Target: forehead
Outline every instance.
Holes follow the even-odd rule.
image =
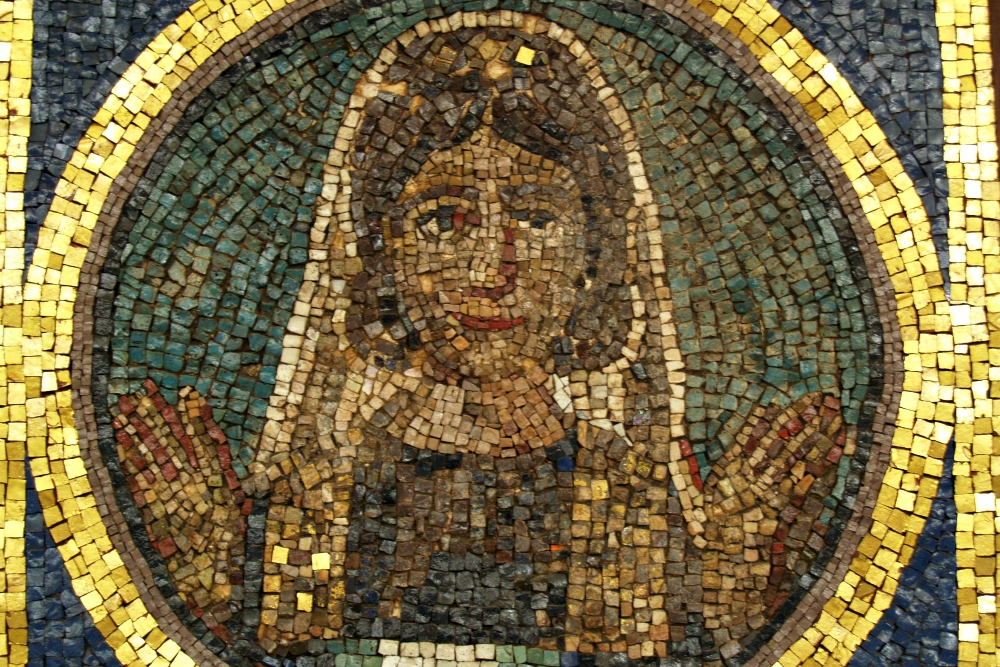
[[[485,170],[509,170],[510,173],[543,175],[552,173],[556,168],[556,164],[552,161],[494,137],[490,140],[485,140],[478,142],[467,142],[458,146],[441,149],[431,154],[417,176],[462,172],[486,176]]]
[[[493,189],[485,186],[491,181],[499,185],[518,185],[525,182],[547,185],[555,181],[561,184],[561,189],[567,189],[573,179],[570,171],[557,163],[498,139],[494,136],[477,142],[467,142],[461,145],[438,150],[431,154],[419,173],[413,176],[399,198],[400,203],[435,186],[458,187],[468,188],[471,184],[480,191],[480,202],[484,191],[490,195],[488,199],[495,199],[497,195]]]

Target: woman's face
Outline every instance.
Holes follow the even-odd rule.
[[[559,335],[571,307],[575,284],[583,269],[585,215],[581,207],[579,190],[569,171],[504,141],[486,129],[464,144],[432,154],[421,173],[413,178],[388,217],[389,240],[397,285],[407,312],[432,360],[452,374],[495,381],[526,373],[547,360],[554,335]]]

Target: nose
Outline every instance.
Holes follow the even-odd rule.
[[[495,279],[493,287],[478,286],[474,276],[471,281],[472,287],[470,296],[476,298],[485,298],[497,302],[505,295],[513,291],[515,287],[515,279],[517,275],[516,252],[514,244],[514,229],[507,228],[503,230],[503,243],[494,244],[481,242],[476,244],[474,252],[481,253],[482,260],[489,266],[495,266],[496,255],[490,258],[489,254],[496,253],[496,249],[499,249],[499,261],[497,269],[497,277],[503,277],[499,280]],[[488,239],[490,235],[484,235],[484,240]]]
[[[499,243],[499,233],[496,237],[498,243],[494,244],[487,243],[481,251],[495,254],[490,258],[483,257],[489,266],[495,266],[497,248],[499,248],[499,263],[494,280],[494,287],[488,288],[475,285],[475,280],[471,281],[473,286],[467,293],[467,297],[476,300],[488,300],[497,306],[501,298],[515,289],[515,279],[517,275],[516,252],[514,242],[514,229],[503,229],[503,243]],[[512,319],[507,317],[483,317],[463,313],[458,317],[462,324],[470,329],[491,330],[503,330],[523,324],[525,318],[521,316]]]

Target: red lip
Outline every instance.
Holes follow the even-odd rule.
[[[511,281],[501,287],[495,287],[489,290],[481,288],[472,288],[469,295],[474,298],[487,298],[495,302],[499,301],[503,296],[513,291],[516,286],[512,279]],[[507,265],[500,265],[502,270]],[[514,274],[516,277],[516,267]]]
[[[457,317],[461,323],[469,329],[484,330],[504,330],[524,323],[524,317],[513,318],[515,319],[497,317],[483,318],[462,314]]]
[[[507,280],[505,285],[487,290],[483,288],[472,288],[466,295],[476,299],[487,298],[497,303],[503,296],[512,292],[516,287],[515,280],[518,274],[518,269],[516,261],[516,250],[514,244],[514,230],[507,228],[504,232],[504,243],[499,271]],[[524,323],[523,317],[513,319],[496,317],[484,318],[462,314],[458,314],[458,319],[467,328],[477,330],[504,330]],[[464,223],[481,224],[477,215],[463,212],[455,212],[455,228],[460,231]]]

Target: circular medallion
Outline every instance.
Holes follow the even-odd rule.
[[[727,55],[672,16],[645,7],[639,14],[566,3],[544,13],[480,12],[406,23],[338,6],[316,12],[230,68],[191,105],[156,152],[116,222],[94,312],[93,398],[97,422],[109,426],[100,446],[119,508],[163,598],[198,640],[225,662],[377,667],[389,660],[414,667],[473,662],[601,666],[659,658],[686,665],[743,664],[773,637],[825,571],[848,525],[872,449],[871,423],[884,398],[880,304],[842,201],[799,133]]]

